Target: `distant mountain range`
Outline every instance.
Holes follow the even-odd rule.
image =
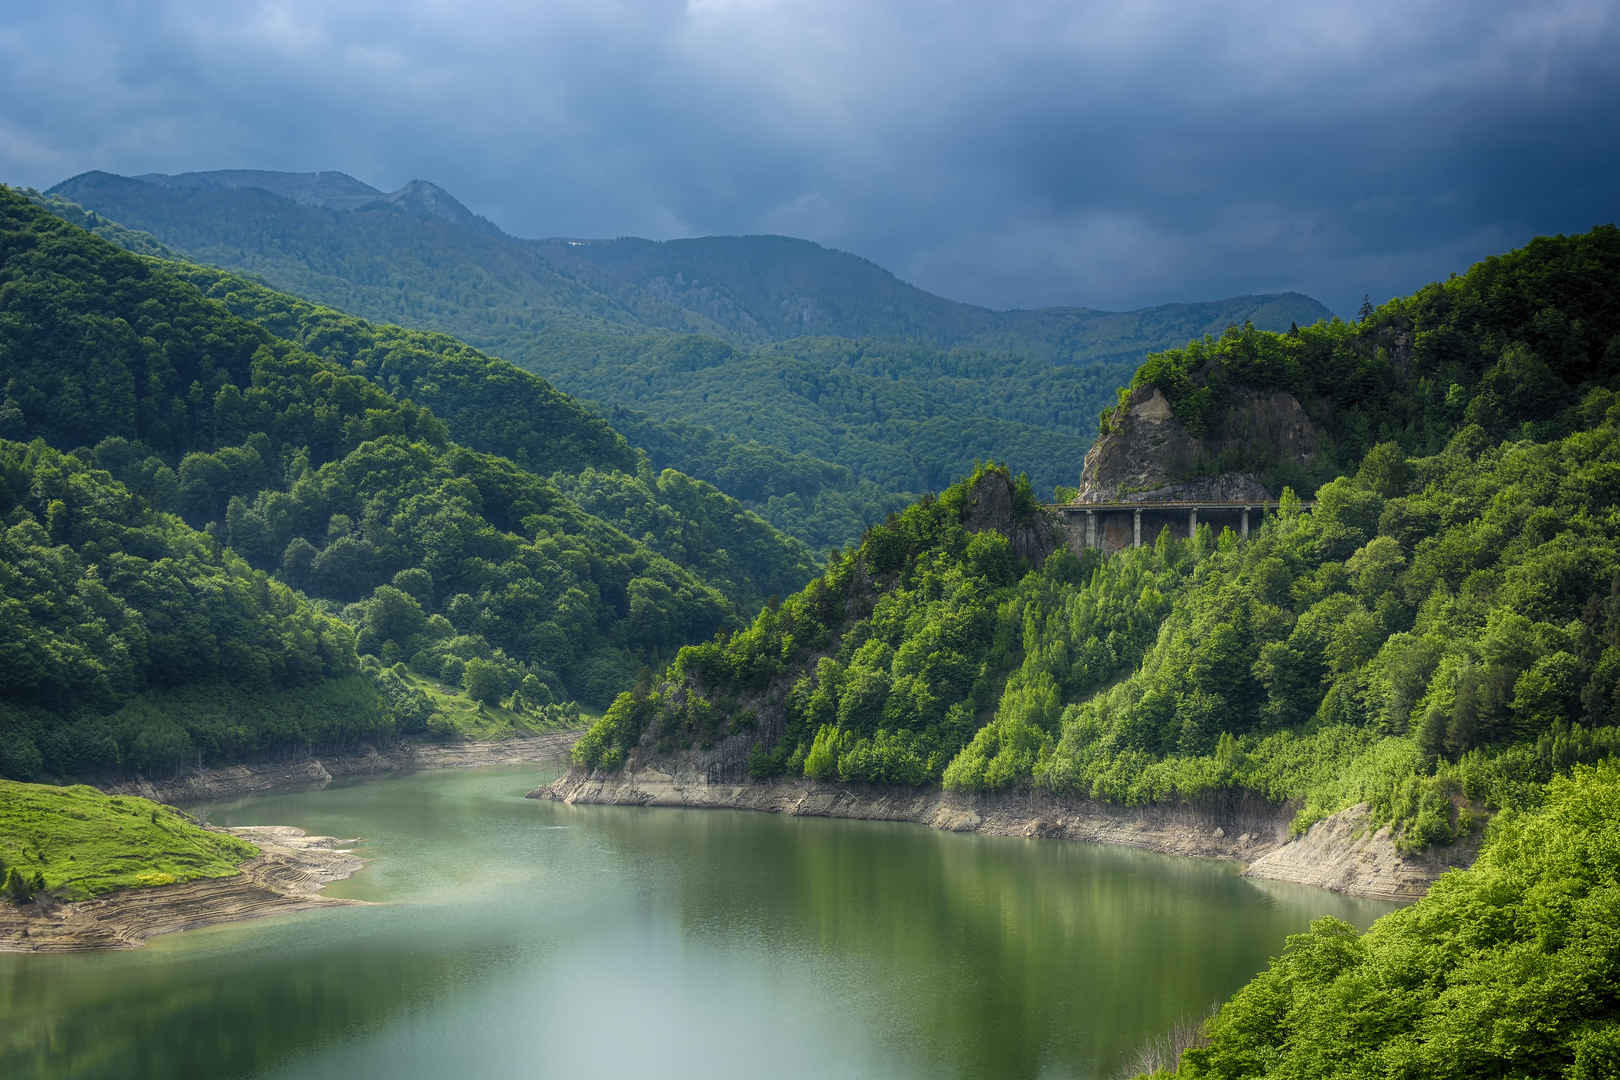
[[[944,488],[982,460],[1005,460],[1044,491],[1078,482],[1081,460],[1097,431],[1097,418],[1147,354],[1247,324],[1278,331],[1330,317],[1319,302],[1294,293],[1161,306],[1122,314],[1081,308],[995,311],[930,295],[863,258],[783,236],[713,237],[672,241],[514,238],[425,180],[387,193],[341,173],[234,171],[129,177],[91,171],[50,189],[54,211],[126,247],[224,268],[357,316],[446,333],[540,374],[571,394],[596,403],[661,466],[677,467],[743,499],[773,523],[821,549],[846,543],[912,493]]]
[[[1008,351],[1068,362],[1166,347],[1246,321],[1274,330],[1331,316],[1323,304],[1297,293],[1240,297],[1119,313],[1076,307],[998,311],[945,299],[909,284],[864,258],[781,235],[706,237],[658,242],[634,238],[525,240],[507,235],[436,185],[418,179],[389,194],[340,172],[288,173],[254,170],[127,176],[88,171],[50,190],[207,261],[260,273],[271,282],[364,315],[397,319],[412,313],[434,320],[434,327],[493,344],[433,301],[459,300],[473,281],[484,287],[481,306],[535,316],[587,317],[615,327],[703,332],[739,343],[761,343],[810,336],[884,339]],[[413,303],[400,296],[401,287],[424,294]]]

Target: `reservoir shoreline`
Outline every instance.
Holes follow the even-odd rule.
[[[371,777],[433,769],[479,767],[548,762],[566,762],[568,749],[584,730],[571,730],[500,740],[441,743],[403,741],[385,746],[364,745],[356,749],[285,760],[193,769],[169,778],[134,778],[94,785],[108,794],[133,795],[175,805],[328,784],[334,780]]]
[[[271,825],[223,829],[260,847],[260,854],[244,862],[235,875],[118,891],[84,901],[62,902],[43,896],[23,906],[0,901],[0,952],[53,952],[138,948],[149,938],[198,927],[276,915],[313,908],[361,903],[320,896],[325,885],[351,877],[367,863],[347,848],[358,841],[306,835],[301,829]],[[292,760],[195,769],[171,778],[121,780],[96,786],[108,794],[141,796],[161,803],[180,804],[325,785],[333,781],[430,770],[565,761],[568,748],[581,732],[572,730],[514,739],[452,743],[401,743]]]
[[[1478,834],[1445,848],[1410,854],[1399,851],[1386,827],[1373,828],[1365,804],[1341,810],[1294,837],[1289,828],[1298,807],[1271,803],[1253,795],[1218,797],[1175,805],[1123,806],[1087,799],[1063,799],[1032,791],[969,794],[932,789],[825,783],[794,779],[729,784],[708,782],[703,776],[643,767],[617,776],[594,777],[575,770],[528,795],[576,805],[617,805],[748,810],[793,815],[912,822],[948,831],[1123,845],[1161,853],[1218,858],[1242,864],[1245,876],[1313,886],[1363,898],[1405,903],[1419,899],[1443,872],[1471,864],[1478,852]]]
[[[0,904],[0,952],[45,953],[138,948],[152,937],[200,927],[322,907],[364,904],[319,895],[326,885],[350,877],[367,863],[347,846],[358,841],[306,835],[303,830],[285,826],[250,826],[223,830],[257,845],[261,853],[243,863],[235,875],[123,890],[77,902],[54,901],[45,893],[26,905]]]

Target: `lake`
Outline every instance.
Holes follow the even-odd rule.
[[[0,1075],[24,1077],[243,1077],[431,1080],[520,1077],[1114,1077],[1153,1036],[1231,995],[1316,916],[1333,915],[1362,927],[1393,906],[1240,877],[1231,864],[1080,843],[947,834],[916,825],[798,818],[734,811],[575,807],[521,797],[549,775],[529,766],[434,772],[191,808],[216,825],[291,824],[319,834],[363,838],[356,848],[374,862],[328,894],[379,902],[169,935],[132,952],[46,956],[0,955]]]

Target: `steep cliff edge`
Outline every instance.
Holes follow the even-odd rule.
[[[1104,430],[1085,457],[1077,502],[1210,500],[1215,501],[1267,500],[1277,497],[1254,471],[1219,471],[1224,463],[1237,462],[1284,461],[1304,465],[1317,454],[1322,437],[1298,400],[1286,391],[1232,390],[1232,402],[1202,436],[1195,436],[1176,416],[1164,394],[1155,385],[1138,386],[1109,416]]]

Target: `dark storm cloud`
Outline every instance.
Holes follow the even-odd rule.
[[[784,3],[722,0],[682,3],[296,3],[55,5],[0,18],[0,179],[41,187],[91,167],[126,173],[234,167],[343,170],[384,188],[428,177],[518,235],[675,235],[772,231],[800,235],[863,254],[942,294],[998,305],[1069,303],[1113,308],[1289,287],[1312,293],[1347,314],[1367,291],[1380,300],[1544,232],[1581,230],[1618,216],[1620,32],[1613,2],[1258,4],[1017,2],[977,7],[931,3]]]

